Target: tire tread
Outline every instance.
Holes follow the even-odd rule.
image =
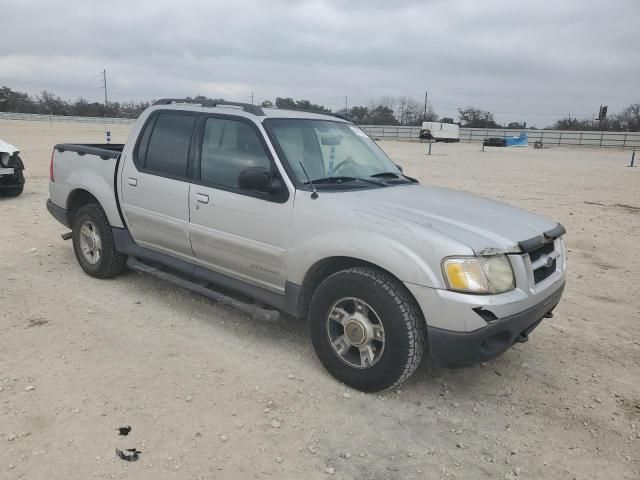
[[[111,278],[123,272],[126,266],[127,255],[121,253],[116,251],[114,243],[112,230],[107,216],[102,207],[96,203],[89,203],[79,208],[75,215],[77,217],[86,212],[96,220],[100,229],[100,234],[103,244],[103,259],[108,262],[105,267],[101,266],[97,271],[92,271],[88,270],[83,262],[78,258],[80,264],[84,271],[90,275],[101,279]],[[105,250],[104,245],[108,245],[109,251],[105,255]],[[74,218],[74,228],[76,222]]]
[[[387,272],[370,267],[359,266],[345,269],[337,272],[325,279],[314,293],[314,298],[321,290],[321,286],[326,282],[340,281],[340,277],[356,275],[386,292],[388,298],[395,306],[400,314],[401,320],[400,324],[404,328],[408,342],[408,354],[399,376],[390,383],[382,388],[377,388],[367,391],[377,391],[393,389],[408,379],[419,366],[425,354],[426,338],[426,325],[422,313],[412,295],[400,281]],[[315,303],[312,297],[311,305]]]

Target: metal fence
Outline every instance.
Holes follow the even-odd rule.
[[[7,112],[0,112],[0,120],[12,120],[35,121],[60,122],[88,123],[93,124],[99,123],[104,125],[105,121],[105,117],[92,117],[70,116],[49,115],[39,114],[31,114]],[[106,123],[111,124],[132,124],[136,119],[119,118],[106,117]]]
[[[640,148],[640,132],[565,131],[557,130],[526,130],[530,142],[541,141],[546,145],[594,147]],[[420,127],[394,126],[374,126],[366,125],[360,127],[373,138],[407,140],[419,140]],[[522,130],[506,129],[492,129],[460,128],[460,140],[464,142],[481,142],[488,137],[499,137],[518,136]]]
[[[640,148],[640,132],[610,132],[588,131],[536,130],[526,130],[530,142],[541,141],[546,145],[594,147]],[[419,140],[420,127],[396,126],[377,126],[365,125],[360,127],[373,138],[386,139],[411,140],[415,141]],[[105,123],[105,117],[91,117],[65,116],[0,112],[0,120],[13,120],[86,123],[101,124]],[[460,128],[460,140],[464,142],[481,142],[487,137],[497,137],[518,136],[521,130],[505,129],[492,129]],[[107,118],[106,123],[111,124],[132,124],[136,119],[118,118]]]

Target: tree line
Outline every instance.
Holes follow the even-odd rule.
[[[386,125],[419,126],[424,121],[439,121],[445,123],[458,123],[461,127],[474,128],[498,128],[527,129],[526,123],[512,122],[502,125],[496,122],[492,112],[471,106],[458,109],[457,119],[450,117],[440,117],[430,104],[426,105],[408,96],[391,97],[385,96],[367,104],[337,110],[334,114],[347,118],[357,124],[364,125]],[[33,97],[26,93],[16,91],[6,86],[0,88],[0,111],[9,112],[79,116],[137,118],[153,101],[133,102],[110,102],[106,105],[98,102],[91,102],[81,97],[72,101],[65,100],[46,90]],[[551,126],[546,128],[562,130],[640,131],[640,102],[628,106],[621,112],[602,120],[581,120],[569,117],[559,119]],[[290,97],[277,97],[274,102],[267,100],[261,103],[262,107],[300,110],[325,114],[334,113],[330,108],[302,99],[294,99]],[[207,100],[204,96],[199,95],[192,98],[196,100]]]
[[[101,117],[128,118],[136,119],[140,113],[150,106],[151,102],[110,102],[106,105],[98,102],[91,102],[81,97],[72,101],[65,100],[51,92],[45,90],[33,97],[26,93],[15,91],[3,85],[0,89],[0,111],[5,112],[26,113],[71,116]]]

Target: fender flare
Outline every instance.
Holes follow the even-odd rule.
[[[66,208],[69,209],[74,195],[81,191],[85,191],[95,197],[105,212],[111,226],[122,228],[124,227],[118,211],[113,184],[109,183],[103,178],[88,170],[79,170],[71,173],[67,182],[73,186],[67,198],[67,203]]]
[[[319,262],[332,257],[350,257],[369,263],[387,271],[392,274],[401,281],[426,286],[436,286],[440,284],[439,274],[433,271],[424,259],[404,244],[398,241],[378,233],[353,229],[341,229],[322,233],[306,239],[298,243],[287,252],[287,276],[288,281],[298,285],[302,285],[308,272]]]

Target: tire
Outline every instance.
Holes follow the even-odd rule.
[[[330,276],[321,283],[312,296],[309,313],[310,333],[314,348],[321,362],[330,374],[342,382],[356,389],[366,392],[376,392],[395,387],[408,379],[420,364],[425,352],[426,329],[424,319],[414,299],[401,282],[389,274],[372,268],[356,267],[337,272]],[[382,326],[383,341],[372,340],[371,345],[374,352],[373,363],[369,356],[362,362],[362,349],[367,350],[366,345],[354,345],[347,331],[356,332],[355,337],[359,341],[364,337],[360,334],[358,318],[365,318],[364,322],[371,323],[364,330],[376,329],[368,338],[376,337],[380,328],[376,326],[378,321]],[[343,344],[345,339],[340,339],[341,331],[347,342],[339,351],[331,344]],[[366,315],[358,317],[356,310],[363,307]]]
[[[24,187],[25,186],[22,185],[15,187],[5,187],[2,191],[1,195],[7,197],[16,197],[20,196],[23,192]]]
[[[125,269],[127,256],[116,251],[111,227],[104,211],[100,205],[94,203],[82,206],[75,214],[72,227],[74,252],[78,262],[84,271],[92,277],[104,279],[116,276]],[[83,227],[87,228],[86,232],[92,234],[88,236],[83,234]],[[92,253],[83,253],[83,248],[88,248]],[[87,239],[91,236],[91,240]]]

